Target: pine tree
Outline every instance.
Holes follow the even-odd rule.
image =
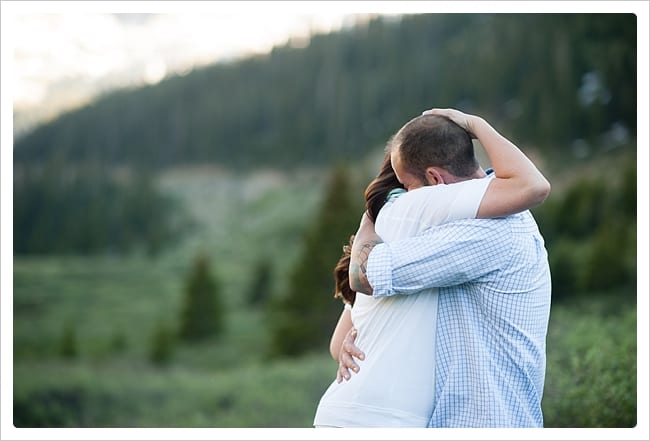
[[[223,329],[224,311],[219,295],[219,286],[210,271],[210,265],[208,257],[200,253],[196,258],[190,271],[186,285],[184,302],[181,319],[180,337],[185,340],[195,341],[220,334]]]
[[[151,335],[151,346],[149,356],[151,362],[160,366],[168,364],[172,358],[174,342],[172,333],[168,327],[161,323],[158,323]]]
[[[306,235],[303,251],[290,276],[287,295],[274,303],[271,309],[272,354],[295,356],[311,350],[325,350],[342,307],[340,301],[333,298],[333,268],[340,256],[342,246],[356,230],[363,208],[353,203],[347,175],[344,167],[336,167],[333,172],[327,189],[325,198],[313,225]]]
[[[254,307],[264,305],[270,297],[272,277],[272,269],[270,261],[266,259],[258,261],[253,277],[253,280],[249,288],[249,291],[247,297],[249,304]]]
[[[128,341],[126,336],[123,332],[119,331],[115,331],[111,337],[109,341],[108,347],[110,352],[115,353],[123,353],[128,347]]]
[[[67,322],[64,326],[60,342],[60,346],[59,350],[62,357],[71,359],[77,357],[79,352],[78,347],[78,343],[76,331],[74,327],[71,322]]]

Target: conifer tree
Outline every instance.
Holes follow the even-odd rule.
[[[325,351],[328,342],[342,308],[341,301],[333,299],[333,269],[341,254],[342,246],[357,229],[362,210],[359,204],[353,203],[352,194],[345,168],[339,166],[334,169],[327,188],[324,200],[310,230],[306,234],[302,252],[290,276],[287,295],[276,301],[271,309],[272,346],[271,351],[273,355],[283,355],[296,356],[311,350]]]
[[[270,297],[272,277],[272,269],[270,261],[267,259],[262,259],[257,264],[253,275],[253,279],[250,286],[247,298],[250,305],[254,307],[264,305]]]
[[[208,257],[200,253],[196,258],[190,271],[186,284],[184,301],[181,318],[180,337],[185,340],[195,341],[220,334],[223,329],[224,312],[220,297],[219,286],[210,271],[210,263]]]
[[[64,358],[68,358],[70,359],[78,357],[78,342],[76,330],[71,322],[66,322],[63,329],[60,342],[60,353]]]
[[[151,362],[160,366],[168,364],[172,358],[174,342],[172,333],[169,328],[162,323],[160,321],[154,329],[151,336],[151,344],[149,356]]]

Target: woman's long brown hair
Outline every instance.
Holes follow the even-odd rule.
[[[353,305],[355,300],[356,294],[350,287],[349,280],[349,268],[352,244],[354,239],[354,235],[350,236],[348,244],[343,246],[343,253],[334,269],[335,288],[334,297],[337,298],[341,298],[343,302],[348,304]]]
[[[373,223],[375,222],[379,212],[385,203],[388,193],[392,190],[398,188],[404,188],[398,179],[392,167],[390,153],[387,152],[380,167],[379,171],[375,178],[370,183],[367,187],[364,194],[366,211]]]
[[[367,187],[364,192],[366,212],[374,224],[379,212],[385,203],[388,193],[395,188],[403,188],[402,184],[398,181],[391,164],[390,153],[387,152],[376,176]],[[349,268],[351,251],[354,235],[351,235],[347,244],[343,246],[343,253],[334,269],[335,289],[334,298],[341,298],[343,302],[353,305],[355,300],[356,294],[350,287],[349,282]]]

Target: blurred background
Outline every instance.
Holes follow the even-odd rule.
[[[331,11],[313,14],[219,13],[23,13],[14,16],[13,161],[13,423],[19,427],[310,427],[319,398],[334,378],[336,365],[328,353],[328,341],[343,305],[333,297],[333,268],[349,235],[355,232],[363,207],[363,190],[378,170],[386,140],[405,122],[430,107],[452,107],[482,116],[532,158],[553,184],[552,195],[533,212],[546,239],[553,279],[553,302],[549,327],[547,379],[543,403],[546,427],[634,427],[637,422],[637,171],[637,17],[630,13],[521,14],[419,13],[338,13]]]

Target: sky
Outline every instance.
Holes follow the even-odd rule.
[[[85,104],[100,92],[128,85],[153,84],[170,74],[186,72],[194,67],[225,60],[267,52],[274,46],[290,42],[297,45],[304,44],[310,33],[336,31],[375,14],[394,15],[414,12],[495,11],[505,7],[507,11],[516,10],[556,11],[562,2],[538,2],[534,8],[526,8],[527,2],[433,2],[276,2],[253,1],[145,2],[134,1],[108,2],[87,1],[83,2],[13,2],[2,2],[3,14],[10,12],[10,19],[3,20],[3,41],[7,35],[11,51],[9,71],[3,66],[3,76],[10,75],[15,132],[20,134],[42,120],[53,117],[60,111]],[[592,2],[574,2],[589,10]]]
[[[336,31],[365,18],[367,14],[346,12],[340,8],[295,10],[263,7],[254,13],[238,5],[222,5],[167,11],[163,8],[136,8],[134,13],[120,5],[108,13],[94,7],[84,11],[61,8],[45,12],[40,8],[21,8],[12,19],[13,60],[13,87],[14,129],[18,135],[40,121],[55,116],[58,112],[85,104],[100,92],[129,85],[155,84],[167,75],[187,72],[194,67],[268,52],[275,46],[284,44],[305,45],[310,34]]]
[[[13,134],[20,135],[38,123],[56,116],[59,112],[85,104],[100,93],[114,88],[132,85],[155,84],[167,75],[186,72],[197,66],[267,52],[274,46],[289,43],[303,46],[311,33],[336,31],[378,14],[389,15],[424,12],[554,12],[560,9],[593,11],[595,2],[512,2],[334,1],[216,1],[157,2],[125,1],[114,2],[2,1],[3,77],[3,98],[11,94]],[[10,89],[4,87],[5,79],[11,82]],[[626,2],[601,2],[618,5]]]

